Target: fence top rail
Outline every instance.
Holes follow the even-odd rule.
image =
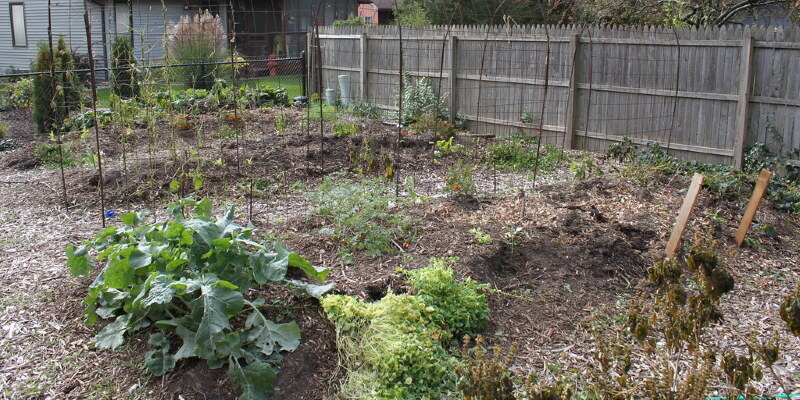
[[[179,67],[202,66],[221,65],[242,64],[289,61],[298,61],[304,59],[301,57],[289,57],[287,58],[272,58],[254,59],[212,62],[196,63],[167,64],[151,65],[146,65],[142,66],[136,65],[132,67],[110,67],[94,68],[98,72],[107,72],[123,70],[127,70],[131,68],[152,69]],[[0,74],[0,79],[25,77],[46,75],[57,74],[61,74],[69,72],[74,73],[89,73],[92,69],[74,69],[72,70],[58,70],[53,72],[49,71],[31,72],[24,72],[9,74]]]
[[[728,25],[720,27],[714,26],[691,28],[656,27],[651,26],[571,25],[456,25],[449,26],[437,25],[418,27],[403,27],[403,37],[458,36],[488,36],[492,38],[509,38],[534,35],[555,38],[567,38],[576,34],[582,34],[596,38],[627,38],[633,33],[644,38],[659,38],[664,39],[675,38],[679,40],[739,40],[746,36],[761,41],[794,43],[800,41],[800,27],[773,25]],[[398,35],[398,28],[395,24],[363,27],[335,26],[319,27],[319,35],[347,35],[357,36],[362,34],[394,36]]]

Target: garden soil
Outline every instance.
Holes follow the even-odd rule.
[[[516,349],[512,369],[519,378],[553,369],[584,371],[592,364],[597,350],[586,327],[599,315],[623,313],[626,300],[635,295],[648,267],[662,252],[689,181],[683,176],[665,176],[657,185],[644,188],[625,176],[624,166],[603,160],[604,176],[575,181],[566,162],[540,176],[535,186],[527,173],[500,171],[479,162],[485,158],[486,139],[463,137],[458,140],[466,149],[461,155],[474,163],[478,197],[442,196],[447,168],[453,164],[454,156],[434,160],[427,137],[407,135],[377,121],[359,120],[359,131],[368,132],[376,158],[400,156],[397,168],[401,183],[413,176],[415,193],[431,199],[406,207],[416,229],[413,241],[395,244],[397,254],[374,257],[356,251],[353,263],[342,263],[338,244],[319,231],[325,223],[314,216],[305,192],[315,189],[325,175],[345,167],[359,168],[353,149],[363,149],[364,135],[336,138],[327,122],[320,140],[318,122],[305,129],[298,123],[281,135],[273,127],[278,110],[247,113],[247,135],[236,139],[210,135],[221,125],[214,116],[197,116],[194,132],[173,132],[165,125],[156,129],[139,128],[124,138],[113,129],[103,128],[105,208],[119,210],[159,209],[180,196],[210,196],[216,204],[237,204],[239,220],[244,223],[250,215],[260,234],[278,238],[290,249],[331,270],[329,278],[339,292],[375,302],[390,292],[408,291],[397,269],[424,267],[431,257],[456,257],[456,273],[486,285],[491,316],[485,335],[488,345]],[[5,123],[21,125],[9,131],[24,147],[0,154],[0,377],[0,398],[35,398],[234,399],[237,393],[227,380],[224,368],[213,371],[200,361],[180,362],[175,371],[161,378],[151,378],[140,365],[148,346],[144,337],[131,338],[120,352],[96,351],[91,342],[99,327],[83,325],[81,301],[91,280],[71,278],[65,265],[64,247],[84,241],[100,230],[99,172],[86,165],[66,169],[68,208],[64,208],[59,170],[43,168],[33,149],[49,139],[35,134],[25,124],[25,112],[0,113]],[[697,233],[713,235],[738,284],[722,307],[729,319],[715,330],[720,342],[745,351],[737,336],[766,335],[783,327],[776,310],[781,299],[799,279],[800,221],[775,211],[767,201],[758,212],[760,223],[774,226],[776,238],[753,233],[760,248],[735,248],[731,238],[747,199],[728,201],[703,190],[683,241],[688,244]],[[335,331],[315,300],[296,297],[285,289],[267,287],[252,293],[287,303],[286,311],[269,314],[274,320],[297,320],[302,332],[301,346],[283,359],[275,393],[275,399],[333,399],[344,372],[338,368]],[[791,360],[800,359],[800,339],[786,340],[781,363],[775,365],[786,381],[800,386],[800,374]],[[777,383],[768,375],[757,387],[762,393],[775,393]],[[470,229],[478,227],[492,238],[490,244],[478,244]],[[194,171],[201,171],[203,187],[195,191],[190,184]],[[302,121],[303,111],[287,111],[294,121]],[[171,180],[181,181],[181,190],[169,190]],[[75,141],[90,149],[94,142],[88,138]],[[398,186],[401,196],[408,197],[408,186]],[[400,133],[404,145],[393,147]]]

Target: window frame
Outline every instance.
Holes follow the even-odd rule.
[[[12,47],[19,48],[27,48],[29,42],[27,32],[27,25],[25,7],[25,2],[10,2],[9,5],[9,14],[11,33],[12,43]],[[16,29],[14,14],[14,6],[22,6],[22,28],[24,44],[18,44],[18,39],[15,33]]]
[[[364,18],[364,23],[368,25],[371,25],[372,23],[372,16],[370,15],[365,15]]]

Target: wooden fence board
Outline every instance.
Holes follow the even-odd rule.
[[[673,29],[624,27],[534,26],[494,27],[469,26],[404,28],[404,69],[412,76],[427,76],[451,98],[451,115],[462,114],[481,119],[472,128],[508,132],[517,128],[531,130],[519,120],[526,108],[537,122],[543,117],[545,126],[572,127],[573,141],[563,136],[557,141],[574,148],[601,151],[616,138],[627,136],[642,142],[655,141],[670,145],[676,155],[700,161],[724,162],[739,165],[745,146],[763,140],[786,154],[800,145],[800,32],[795,27],[755,29],[738,27]],[[336,75],[350,74],[354,93],[366,93],[366,100],[386,108],[395,105],[400,59],[397,26],[370,27],[320,27],[324,87],[335,87]],[[750,41],[750,74],[743,70],[742,57],[746,57]],[[545,58],[549,32],[550,68],[545,72]],[[768,130],[784,140],[769,142]],[[547,99],[542,98],[545,82],[548,86]],[[545,104],[544,115],[540,115],[543,100]],[[458,37],[456,47],[452,46],[454,36]]]

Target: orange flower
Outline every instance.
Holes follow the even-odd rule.
[[[454,190],[459,190],[459,186],[458,184],[454,184],[453,187]]]
[[[409,131],[403,131],[402,134],[405,135],[409,135]]]
[[[409,244],[408,242],[404,242],[403,245],[404,248],[408,248]]]

